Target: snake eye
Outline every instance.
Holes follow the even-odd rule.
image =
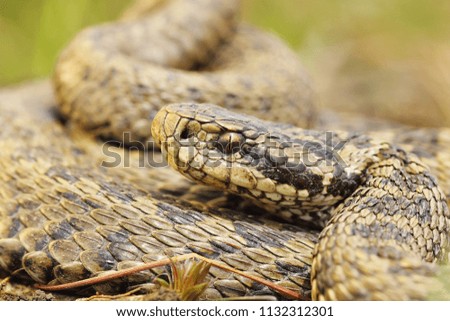
[[[217,148],[223,153],[227,154],[231,154],[239,150],[244,141],[244,136],[238,133],[230,133],[228,132],[223,134],[218,138],[217,144]]]

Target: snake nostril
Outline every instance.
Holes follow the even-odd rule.
[[[195,120],[191,120],[183,127],[177,127],[176,131],[180,133],[179,135],[180,139],[184,140],[192,138],[197,137],[201,130],[201,124]]]
[[[184,128],[180,135],[181,140],[182,139],[188,139],[191,135],[190,130],[188,128]]]

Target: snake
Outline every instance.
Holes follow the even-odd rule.
[[[187,253],[195,253],[316,300],[423,300],[439,288],[437,263],[446,261],[450,221],[446,195],[450,195],[448,174],[450,131],[445,128],[368,131],[348,130],[349,124],[367,128],[365,119],[327,121],[316,113],[316,96],[309,76],[296,55],[278,37],[238,21],[239,1],[191,0],[168,0],[150,4],[148,9],[131,10],[122,20],[88,28],[77,35],[59,56],[52,80],[1,91],[0,174],[0,276],[11,276],[17,283],[64,284]],[[271,295],[278,299],[287,299],[259,282],[212,267],[203,299]],[[79,296],[95,292],[116,294],[146,283],[166,270],[162,267],[74,291]]]

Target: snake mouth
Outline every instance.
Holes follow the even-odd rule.
[[[226,131],[226,127],[220,125],[217,120],[221,113],[221,108],[207,104],[172,104],[163,107],[157,114],[152,123],[152,134],[156,144],[160,146],[170,165],[181,172],[197,170],[203,170],[206,163],[208,167],[217,167],[210,163],[214,160],[219,162],[225,155],[228,159],[233,153],[237,153],[244,139],[242,135],[237,133],[230,133]]]

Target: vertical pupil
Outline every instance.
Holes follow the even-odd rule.
[[[218,143],[220,150],[224,153],[225,153],[229,154],[233,152],[235,148],[240,146],[240,143],[243,137],[239,134],[233,133],[225,133],[219,138]]]
[[[231,135],[229,135],[228,140],[227,146],[226,147],[227,153],[231,153],[233,149],[234,145],[233,147],[233,136]]]

